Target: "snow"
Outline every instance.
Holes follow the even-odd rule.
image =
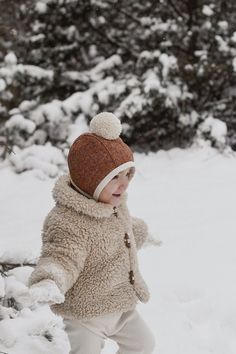
[[[228,44],[221,36],[217,35],[216,34],[215,38],[218,44],[218,47],[219,51],[226,52],[228,52],[230,50]]]
[[[208,53],[207,52],[206,50],[196,50],[195,52],[194,50],[194,55],[198,57],[202,60],[206,60],[207,58]]]
[[[41,33],[37,35],[35,35],[30,37],[30,41],[33,43],[35,43],[39,41],[43,41],[45,37],[45,35]]]
[[[4,91],[6,88],[6,83],[4,79],[0,79],[0,92]]]
[[[46,70],[33,65],[25,65],[19,64],[17,65],[13,65],[9,66],[9,65],[4,68],[0,68],[0,75],[5,79],[7,83],[11,83],[11,81],[14,76],[15,75],[19,73],[23,75],[28,76],[34,78],[38,80],[45,79],[52,80],[54,75],[53,71],[51,70]]]
[[[17,64],[17,58],[15,54],[16,53],[10,52],[5,56],[4,61],[7,66],[12,66]]]
[[[214,15],[214,11],[212,10],[210,6],[206,5],[204,5],[202,11],[203,14],[210,17],[210,16]]]
[[[89,46],[89,49],[88,53],[89,51],[89,56],[92,58],[94,58],[98,55],[97,50],[97,46],[93,44]]]
[[[160,91],[162,88],[162,91],[164,91],[162,87],[159,79],[155,72],[152,70],[148,70],[146,73],[146,78],[144,82],[144,92],[148,93],[153,90],[156,91]]]
[[[46,70],[34,65],[26,65],[18,64],[15,69],[15,73],[19,72],[25,75],[35,78],[39,80],[43,79],[47,79],[52,80],[54,75],[54,72],[51,70]]]
[[[2,277],[0,273],[0,298],[3,298],[5,294],[5,285],[3,277]]]
[[[171,21],[169,21],[163,22],[162,19],[158,18],[159,19],[153,18],[150,20],[154,23],[149,25],[152,32],[157,32],[157,31],[161,32],[165,32],[169,29]],[[148,22],[146,18],[142,18],[141,20],[143,25],[148,25]]]
[[[236,31],[235,31],[232,36],[231,38],[234,43],[236,43]]]
[[[226,123],[222,121],[211,116],[210,116],[205,119],[203,123],[199,125],[198,131],[197,133],[201,135],[201,133],[209,133],[211,137],[218,145],[219,146],[224,146],[226,142],[227,131],[227,127]]]
[[[53,71],[51,70],[47,70],[34,65],[29,65],[17,64],[17,59],[16,55],[12,52],[10,52],[4,57],[4,61],[6,66],[6,68],[1,68],[0,72],[2,76],[11,77],[18,73],[32,77],[39,80],[43,79],[47,79],[52,80],[54,75]]]
[[[36,11],[40,14],[45,14],[47,11],[47,4],[41,1],[38,1],[35,6]]]
[[[21,290],[19,286],[18,286],[17,290],[14,291],[12,296],[15,295],[15,299],[18,301],[21,306],[25,307],[29,307],[33,306],[38,303],[42,304],[49,303],[61,303],[65,301],[65,297],[64,296],[59,289],[54,281],[49,279],[45,279],[33,285],[29,288],[24,286]]]
[[[109,95],[108,91],[104,89],[105,90],[103,90],[99,92],[98,93],[98,98],[99,102],[103,104],[104,106],[108,106],[109,102]]]
[[[54,122],[61,121],[63,117],[64,117],[66,112],[61,101],[57,100],[53,100],[49,103],[48,103],[38,106],[36,110],[31,113],[31,119],[37,123],[38,125],[42,123],[43,121],[44,120],[40,117],[44,117],[49,121]]]
[[[118,118],[120,115],[120,114],[125,113],[126,116],[131,118],[134,114],[141,111],[142,109],[146,104],[146,100],[141,93],[141,91],[139,88],[135,88],[121,103],[115,114]]]
[[[73,111],[71,112],[75,111],[75,112],[79,110],[79,108],[85,113],[89,114],[91,109],[91,105],[93,104],[93,93],[94,93],[93,89],[91,89],[84,92],[77,92],[73,94],[63,102],[64,107],[68,110]]]
[[[236,56],[234,59],[233,57],[232,63],[234,72],[236,72]]]
[[[94,5],[103,9],[107,8],[109,6],[101,0],[91,0],[91,5]]]
[[[70,26],[66,29],[67,37],[70,41],[71,40],[78,34],[78,30],[77,30],[76,26],[72,25]]]
[[[218,24],[219,27],[224,31],[228,30],[229,26],[228,22],[226,21],[219,21]]]
[[[35,100],[25,100],[21,102],[19,106],[19,110],[22,111],[22,112],[31,110],[37,103]]]
[[[169,98],[174,104],[177,104],[177,100],[182,97],[183,100],[183,95],[179,86],[171,83],[169,85],[168,83],[166,94],[167,92],[167,97],[166,102]]]
[[[9,352],[10,347],[10,354],[22,354],[29,353],[40,354],[44,353],[51,354],[53,353],[64,354],[69,352],[69,346],[66,339],[66,335],[62,328],[62,323],[56,316],[52,314],[47,306],[42,306],[33,311],[29,309],[22,309],[17,318],[11,319],[6,319],[0,322],[0,350]],[[50,335],[54,337],[53,341],[46,340],[46,334],[49,338]]]
[[[33,254],[24,250],[21,252],[20,253],[19,248],[16,252],[14,249],[10,248],[0,254],[0,262],[5,262],[9,264],[18,264],[22,265],[25,263],[30,263],[34,264],[37,260]],[[10,271],[12,272],[19,271],[15,269],[15,270]]]
[[[210,30],[212,27],[212,23],[208,20],[207,20],[203,23],[202,27],[203,29]]]
[[[62,77],[70,80],[79,81],[86,83],[90,82],[89,81],[89,77],[88,72],[71,71],[65,71],[62,73]]]
[[[105,17],[101,16],[98,16],[97,19],[98,23],[101,24],[105,24],[106,22],[106,21]]]
[[[162,247],[146,247],[138,253],[141,271],[150,289],[151,298],[148,304],[138,304],[138,310],[151,328],[156,338],[157,346],[154,354],[236,354],[236,302],[236,284],[235,280],[236,263],[235,252],[236,156],[221,154],[212,148],[192,148],[186,150],[176,149],[147,154],[135,154],[137,173],[130,186],[128,203],[132,215],[140,216],[148,222],[151,234],[160,237],[163,242]],[[54,204],[51,193],[56,178],[45,177],[44,181],[36,178],[33,170],[17,175],[5,163],[0,170],[1,196],[0,213],[1,217],[0,232],[0,255],[4,260],[16,259],[20,262],[33,260],[39,256],[41,243],[40,235],[44,218]],[[50,353],[65,354],[69,353],[69,346],[61,318],[53,315],[46,304],[29,308],[21,308],[15,313],[11,313],[10,308],[0,308],[0,317],[5,309],[5,319],[0,322],[0,351],[16,354],[32,353],[37,354]],[[33,267],[25,266],[11,271],[8,278],[0,277],[0,288],[10,296],[11,292],[23,290]],[[111,354],[116,352],[118,346],[113,342],[108,340],[102,354]]]
[[[145,50],[141,52],[139,56],[139,59],[143,59],[152,60],[155,58],[158,58],[160,56],[161,52],[159,50],[149,51]]]
[[[98,106],[94,102],[94,97],[95,93],[98,97],[100,92],[103,92],[103,99],[106,91],[106,95],[117,95],[125,90],[125,84],[120,84],[114,83],[114,78],[109,76],[102,80],[98,81],[94,83],[93,87],[83,92],[77,92],[73,94],[65,100],[63,102],[63,108],[69,112],[75,112],[82,111],[86,115],[92,116],[98,112]],[[95,77],[95,70],[93,73],[93,80]],[[103,69],[108,68],[108,66],[104,66]],[[111,63],[111,61],[109,65],[113,63]],[[97,81],[97,76],[96,79]]]
[[[92,117],[98,112],[100,104],[107,105],[111,100],[116,98],[126,91],[127,85],[131,86],[131,79],[128,84],[124,79],[117,83],[113,77],[109,76],[102,80],[95,81],[91,89],[81,92],[76,92],[63,101],[56,99],[50,102],[38,105],[39,102],[26,100],[22,102],[18,108],[13,108],[10,112],[12,116],[9,120],[6,125],[9,134],[20,148],[26,148],[34,144],[38,144],[43,145],[49,139],[59,146],[66,145],[68,137],[70,134],[70,125],[81,113],[86,117]],[[104,75],[104,70],[109,70],[115,65],[120,65],[120,56],[114,55],[105,61],[97,65],[93,70],[90,77],[86,71],[81,73],[75,72],[68,72],[65,74],[75,80],[82,78],[86,83],[86,80],[97,80],[97,75]],[[3,75],[7,83],[11,84],[15,73],[19,71],[19,67],[25,70],[30,66],[14,65],[12,67],[0,68],[0,75]],[[37,72],[31,67],[33,76],[42,79],[44,74],[50,76],[50,71]],[[143,100],[142,96],[141,103],[136,107],[142,107]],[[95,95],[98,99],[99,103],[94,101]],[[141,93],[137,99],[141,98]]]
[[[75,139],[80,135],[87,132],[88,130],[88,125],[83,114],[80,114],[77,118],[74,124],[70,124],[69,129],[69,135],[67,139],[68,142],[70,146],[71,146]]]
[[[91,70],[90,69],[91,77],[94,81],[97,81],[101,79],[104,75],[104,71],[109,70],[111,70],[113,67],[122,65],[122,60],[120,56],[116,54],[104,60],[98,64]]]
[[[17,115],[14,115],[6,122],[5,127],[8,129],[18,129],[26,132],[30,134],[32,134],[36,128],[36,127],[35,123],[28,119],[25,119],[23,115],[19,114],[15,114]]]
[[[199,117],[197,112],[194,110],[189,114],[180,114],[179,118],[179,122],[180,122],[185,126],[194,126],[198,120]]]
[[[169,73],[170,69],[175,68],[177,65],[177,61],[176,57],[175,57],[171,55],[168,56],[166,53],[164,53],[160,55],[159,60],[163,67],[162,72],[164,78],[168,78],[167,77]]]
[[[23,149],[23,150],[16,146],[13,147],[14,154],[11,155],[9,159],[13,166],[15,171],[18,173],[28,170],[33,170],[39,178],[43,179],[47,176],[51,177],[55,177],[59,175],[61,170],[65,164],[65,158],[61,150],[53,146],[49,142],[43,146],[39,145],[33,145]]]

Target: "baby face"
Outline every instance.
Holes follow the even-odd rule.
[[[124,194],[128,187],[130,181],[133,175],[130,168],[129,168],[114,176],[113,178],[106,186],[101,192],[98,201],[110,204],[114,207],[119,205],[120,204],[122,195]]]

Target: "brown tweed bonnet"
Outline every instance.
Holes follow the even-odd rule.
[[[123,141],[119,136],[122,130],[122,127],[119,119],[114,114],[107,112],[102,112],[94,117],[90,123],[90,133],[85,133],[81,135],[75,140],[70,148],[68,156],[68,164],[71,182],[75,189],[86,196],[98,200],[101,192],[104,188],[113,178],[117,174],[126,169],[131,168],[134,174],[134,163],[133,154],[131,150]]]

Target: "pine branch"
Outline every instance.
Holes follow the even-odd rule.
[[[138,24],[142,26],[142,24],[141,20],[140,20],[133,15],[129,13],[122,9],[117,10],[121,13],[122,13],[127,17],[131,19]]]
[[[183,12],[182,12],[177,8],[175,4],[172,0],[168,0],[168,2],[173,9],[175,13],[179,16],[184,19],[187,19]]]
[[[25,262],[21,263],[16,263],[4,262],[0,262],[0,267],[2,267],[2,271],[1,269],[0,271],[4,276],[6,275],[5,272],[7,272],[9,270],[13,269],[17,267],[27,266],[34,267],[36,266],[36,263],[32,263],[28,262],[24,263]]]
[[[118,48],[122,48],[126,51],[130,53],[133,57],[137,59],[139,57],[139,53],[132,50],[131,49],[131,48],[125,45],[117,40],[113,38],[109,35],[105,31],[103,32],[97,28],[89,21],[89,24],[92,29],[103,38],[105,37],[109,43],[116,47],[118,50]]]
[[[211,107],[215,107],[216,105],[229,103],[232,102],[232,98],[231,97],[229,98],[224,98],[220,100],[213,101],[205,103],[204,106],[206,108]]]
[[[131,19],[138,24],[142,26],[142,23],[140,19],[136,17],[132,14],[128,12],[123,9],[122,10],[122,6],[119,2],[119,7],[117,7],[117,11],[124,14],[127,17]],[[108,1],[106,1],[109,5],[114,6],[114,3],[110,1],[106,0]]]
[[[3,147],[4,149],[3,153],[2,154],[3,159],[5,159],[8,152],[8,154],[14,153],[15,154],[14,150],[13,152],[13,148],[14,147],[10,146],[9,140],[8,142],[8,138],[7,136],[5,137],[0,137],[0,147]]]
[[[207,95],[204,97],[202,103],[201,101],[201,106],[203,107],[208,106],[208,101],[210,102],[211,98],[215,96],[215,92],[214,92],[211,90],[209,90]],[[222,92],[224,88],[225,80],[226,79],[222,78],[220,83],[218,84],[217,88],[217,92]]]
[[[0,269],[0,273],[3,277],[7,277],[7,275],[4,271]]]

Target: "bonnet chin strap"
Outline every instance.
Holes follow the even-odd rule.
[[[94,198],[82,190],[77,186],[76,185],[72,180],[70,176],[70,182],[74,189],[78,192],[90,199]]]

